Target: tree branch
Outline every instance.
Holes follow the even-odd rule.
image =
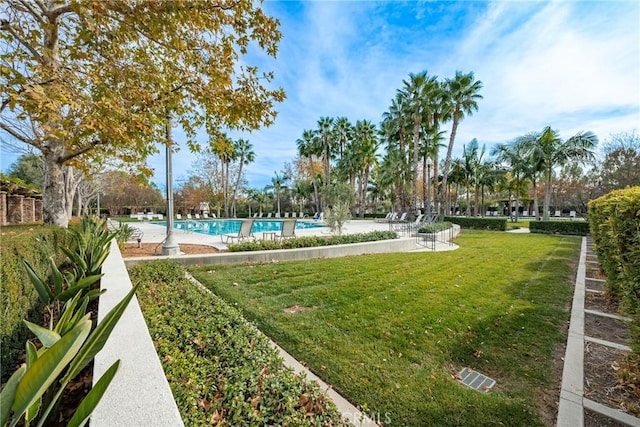
[[[16,40],[21,44],[40,62],[42,62],[42,56],[25,40],[17,33],[7,20],[2,20],[0,23],[0,29],[8,32],[13,35]]]
[[[62,164],[89,151],[93,150],[96,146],[105,145],[109,142],[108,141],[102,140],[98,140],[90,143],[86,146],[74,152],[66,154],[66,155],[59,158],[59,162]]]
[[[8,126],[4,123],[0,122],[0,129],[1,129],[5,131],[15,138],[24,143],[29,145],[33,145],[33,141],[30,139],[20,134],[10,127]]]
[[[23,0],[18,0],[21,5],[43,26],[46,22],[42,19],[42,15],[40,14],[33,8],[31,3],[27,1]],[[42,12],[44,13],[45,11],[43,8]]]

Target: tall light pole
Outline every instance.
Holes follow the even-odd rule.
[[[431,186],[430,179],[431,171],[430,173],[431,161],[431,157],[427,158],[427,193],[426,208],[427,222],[431,223]]]
[[[173,143],[171,137],[171,122],[169,114],[167,114],[167,121],[165,130],[166,142],[166,181],[167,203],[167,221],[166,238],[163,244],[162,251],[162,255],[175,255],[180,254],[180,250],[179,246],[175,240],[173,233],[173,201],[172,178],[172,161],[171,157],[172,153],[172,147]]]

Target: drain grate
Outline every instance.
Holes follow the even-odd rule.
[[[496,383],[496,381],[470,368],[466,367],[459,372],[458,376],[458,380],[465,385],[476,390],[483,392],[488,392]]]

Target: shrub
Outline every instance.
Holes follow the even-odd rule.
[[[329,236],[325,237],[319,236],[307,236],[277,241],[267,240],[260,240],[246,241],[235,244],[228,244],[228,252],[241,252],[265,250],[292,249],[311,247],[325,246],[356,243],[394,239],[398,237],[397,233],[393,231],[375,231],[367,233],[359,233],[337,236]]]
[[[627,189],[614,191],[597,199],[590,201],[588,207],[588,217],[595,250],[602,268],[607,276],[607,292],[621,297],[625,308],[634,319],[631,327],[634,350],[640,354],[640,187],[633,187]]]
[[[589,224],[584,221],[531,221],[529,224],[530,233],[554,234],[571,235],[576,235],[585,236],[589,234]]]
[[[131,280],[137,284],[139,301],[185,425],[201,425],[221,423],[232,425],[345,425],[332,402],[314,385],[282,366],[282,360],[263,334],[245,320],[238,311],[213,294],[190,283],[185,277],[183,268],[175,262],[158,261],[134,266],[130,271]]]
[[[507,219],[505,218],[493,218],[471,217],[455,217],[445,216],[443,220],[459,225],[463,228],[472,229],[493,230],[502,231],[506,231]]]
[[[39,324],[43,322],[43,306],[38,300],[38,294],[29,281],[27,273],[22,263],[22,259],[27,260],[38,274],[44,276],[49,268],[49,260],[53,255],[55,263],[62,263],[66,257],[56,249],[70,244],[70,237],[66,230],[58,227],[32,226],[2,226],[2,244],[0,262],[0,295],[2,295],[2,310],[0,310],[0,365],[2,369],[1,380],[3,384],[8,379],[9,375],[18,365],[17,361],[20,353],[24,352],[24,344],[31,334],[21,319],[28,318]]]
[[[451,228],[452,224],[451,222],[446,221],[444,222],[438,222],[434,223],[426,224],[422,226],[418,229],[418,233],[437,233],[444,230]]]

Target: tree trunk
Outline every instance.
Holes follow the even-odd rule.
[[[451,133],[446,156],[443,174],[443,180],[442,184],[444,188],[447,184],[449,171],[450,169],[452,152],[458,125],[460,117],[460,111],[458,106],[453,115],[453,120]]]
[[[539,220],[539,210],[537,192],[537,180],[534,173],[533,182],[533,189],[534,193],[533,208],[535,220]]]
[[[419,140],[420,124],[420,120],[414,120],[413,137],[413,153],[412,168],[413,172],[412,181],[412,195],[411,208],[413,214],[417,211],[418,203],[418,179],[419,157]]]
[[[551,195],[551,171],[545,173],[545,189],[543,207],[543,220],[548,222],[549,218],[550,201]]]
[[[237,217],[236,206],[236,199],[242,172],[244,160],[244,155],[241,155],[240,159],[240,163],[237,177],[232,197],[232,213],[235,219]]]
[[[427,159],[428,155],[425,154],[423,157],[422,168],[422,172],[423,194],[423,205],[426,207],[427,200],[429,199],[427,195],[428,195],[428,191],[430,191],[431,190],[427,188],[427,172],[428,174],[427,165]]]
[[[64,154],[64,147],[63,143],[50,137],[48,144],[48,149],[43,151],[44,161],[43,218],[45,224],[61,226],[66,228],[68,225],[68,218],[65,203],[65,191],[63,167],[58,160]]]

